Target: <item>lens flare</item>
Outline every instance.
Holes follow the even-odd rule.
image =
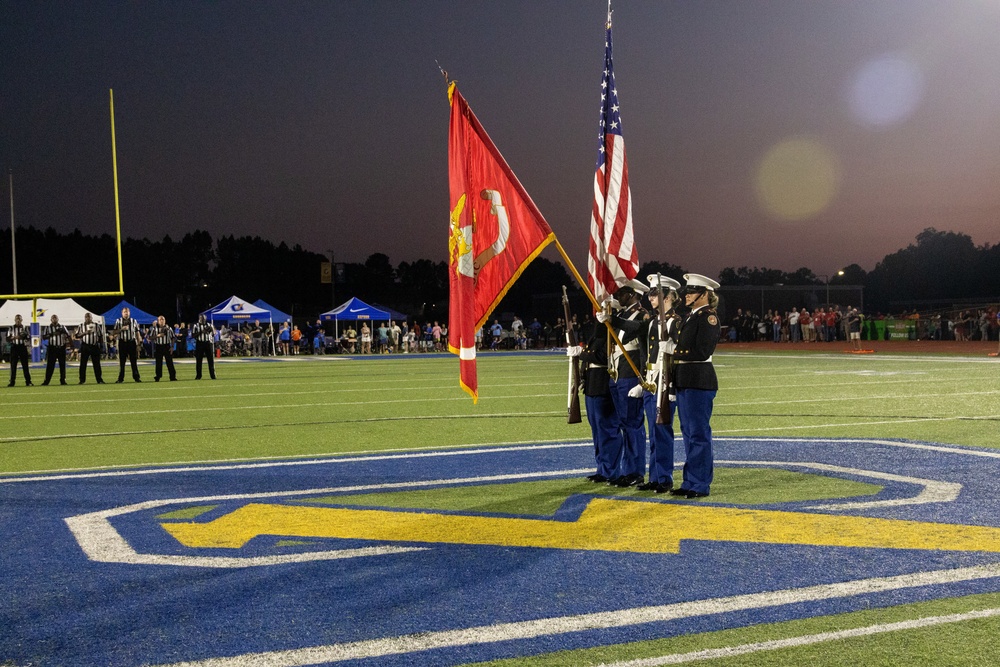
[[[856,74],[850,88],[850,108],[855,119],[864,125],[874,129],[882,129],[904,121],[914,112],[923,97],[924,89],[924,79],[922,71],[913,63],[901,55],[891,54],[869,61]]]
[[[828,207],[839,187],[839,166],[835,155],[819,140],[799,137],[785,140],[772,147],[764,156],[757,168],[755,188],[758,200],[763,209],[775,218],[784,221],[799,221],[814,217]]]

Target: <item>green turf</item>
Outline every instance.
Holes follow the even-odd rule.
[[[193,506],[157,515],[157,519],[176,520],[193,519],[215,509],[215,505],[209,506]]]
[[[510,514],[538,516],[552,516],[569,497],[575,494],[673,500],[669,495],[656,495],[631,488],[621,489],[574,479],[552,480],[425,489],[409,491],[327,496],[307,499],[312,503],[324,504]],[[721,490],[712,496],[713,501],[748,505],[780,502],[805,501],[875,494],[882,489],[878,486],[816,475],[769,469],[745,468],[719,468],[714,485]]]
[[[143,384],[23,387],[2,390],[0,476],[59,470],[305,457],[389,451],[588,440],[588,424],[565,424],[566,359],[558,356],[482,354],[479,361],[480,401],[476,406],[458,387],[456,359],[424,356],[316,359],[288,362],[218,363],[219,381],[193,381],[193,366],[185,360],[178,364],[179,383],[151,383],[152,367],[142,365]],[[847,355],[840,353],[731,353],[723,349],[714,357],[721,384],[712,421],[715,436],[869,438],[894,438],[998,448],[1000,377],[997,359],[938,356]],[[706,665],[1000,665],[1000,652],[993,647],[1000,621],[987,619],[697,662]],[[817,618],[490,664],[507,665],[589,665],[813,634],[1000,605],[1000,594],[951,599]],[[512,493],[486,502],[473,491],[457,489],[332,497],[330,502],[470,511],[550,514],[571,493],[615,493],[572,480],[551,485],[499,484]],[[777,470],[718,467],[710,501],[740,505],[874,493],[878,487]]]

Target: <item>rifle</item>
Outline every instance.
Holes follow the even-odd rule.
[[[667,424],[669,417],[669,394],[671,382],[671,355],[664,352],[660,359],[660,371],[657,383],[656,401],[656,424]],[[658,338],[659,342],[665,342],[667,334],[666,329],[665,305],[666,295],[661,284],[659,288],[661,293],[658,303],[658,321],[659,331]],[[660,277],[658,273],[658,283]]]
[[[572,357],[569,362],[568,377],[568,425],[582,422],[579,399],[580,377],[580,362],[578,357]],[[562,297],[566,327],[566,338],[567,346],[572,346],[576,344],[576,338],[571,319],[567,289],[564,284]]]

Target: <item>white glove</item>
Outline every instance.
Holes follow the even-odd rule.
[[[604,301],[603,305],[603,309],[619,310],[621,307],[620,303],[614,298],[609,298]]]
[[[602,324],[606,322],[610,319],[610,315],[608,315],[606,311],[602,310],[597,312],[595,316],[598,322]]]
[[[644,390],[643,385],[639,384],[629,390],[628,395],[631,398],[642,398]]]
[[[568,346],[567,349],[567,357],[576,357],[580,355],[583,350],[582,346]]]
[[[657,370],[647,370],[646,375],[646,385],[656,385],[658,378],[658,374]]]
[[[672,355],[676,348],[676,343],[672,340],[667,340],[665,341],[660,341],[658,344],[658,351],[660,356],[665,355]]]

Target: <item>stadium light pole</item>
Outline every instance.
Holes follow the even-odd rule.
[[[331,308],[336,308],[336,293],[335,284],[336,280],[335,257],[334,251],[328,248],[327,251],[331,257],[330,271],[331,293],[331,297],[332,301]]]
[[[18,295],[17,278],[16,253],[14,214],[13,191],[12,170],[9,170],[9,177],[10,214],[11,230],[12,269],[12,279],[13,293]]]

